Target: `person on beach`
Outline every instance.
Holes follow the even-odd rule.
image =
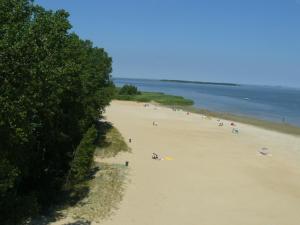
[[[239,129],[235,128],[233,128],[232,131],[232,133],[237,134],[239,133]]]
[[[156,153],[152,153],[152,159],[156,159],[155,160],[159,159],[157,154]]]
[[[130,137],[129,139],[129,143],[131,143],[132,139]]]

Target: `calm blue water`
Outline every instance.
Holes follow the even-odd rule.
[[[204,108],[211,111],[226,112],[279,122],[285,121],[286,122],[295,125],[300,126],[300,89],[278,87],[260,86],[245,85],[237,86],[225,86],[185,83],[163,82],[156,80],[134,79],[114,78],[114,81],[117,86],[122,86],[125,84],[133,84],[143,91],[148,91],[163,92],[167,94],[179,95],[194,100],[195,106],[199,108]],[[245,100],[244,98],[248,98],[250,100]]]

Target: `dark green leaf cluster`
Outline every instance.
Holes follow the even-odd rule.
[[[137,95],[141,94],[141,93],[136,86],[132,85],[125,85],[121,88],[120,89],[118,94],[121,95]]]
[[[93,158],[96,146],[95,143],[97,136],[97,130],[94,125],[92,127],[88,129],[88,130],[82,139],[80,143],[76,149],[74,153],[74,158],[71,164],[69,180],[70,185],[79,183],[83,181],[88,177],[90,173],[90,169],[93,162]]]
[[[17,223],[50,201],[65,182],[76,148],[81,150],[85,147],[77,147],[84,133],[101,117],[101,113],[109,103],[114,91],[113,85],[110,77],[112,60],[104,50],[96,47],[89,41],[83,41],[75,34],[70,32],[71,25],[68,20],[68,13],[63,10],[53,11],[48,11],[34,4],[29,0],[0,0],[0,7],[0,198],[0,218],[1,224],[5,224],[9,221],[13,224]],[[87,165],[90,165],[90,161],[86,161]],[[81,174],[79,170],[75,173]]]

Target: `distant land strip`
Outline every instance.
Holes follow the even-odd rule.
[[[166,82],[170,82],[185,83],[191,83],[200,84],[215,85],[231,86],[240,86],[240,84],[231,83],[227,83],[213,82],[207,82],[197,81],[193,81],[177,80],[171,80],[163,79],[159,81]]]

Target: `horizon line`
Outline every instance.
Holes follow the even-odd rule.
[[[268,87],[272,87],[295,89],[300,90],[300,86],[291,86],[279,85],[261,84],[252,84],[242,83],[224,82],[204,81],[196,80],[187,80],[169,79],[149,78],[139,78],[127,77],[113,76],[112,74],[112,78],[119,79],[126,79],[147,80],[164,81],[171,81],[169,82],[176,81],[184,81],[181,83],[188,82],[193,82],[213,83],[217,83],[230,84],[234,84],[237,86],[257,86]]]

